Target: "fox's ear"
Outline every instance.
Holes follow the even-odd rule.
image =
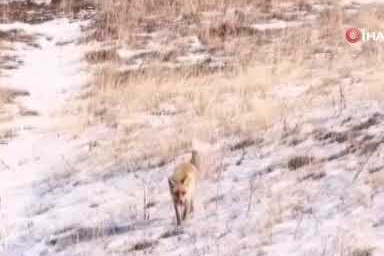
[[[172,187],[173,189],[175,185],[173,180],[170,178],[168,178],[169,187],[172,189]]]

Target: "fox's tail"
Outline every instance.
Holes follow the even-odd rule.
[[[207,154],[207,153],[211,147],[208,143],[201,141],[202,140],[193,139],[192,141],[191,160],[190,162],[201,172],[202,171],[201,168],[203,168],[203,162],[202,160],[203,156]]]
[[[192,149],[191,156],[191,161],[190,159],[191,164],[193,164],[196,168],[200,170],[201,166],[201,155],[197,149]]]
[[[212,154],[215,150],[213,146],[210,143],[204,142],[200,140],[194,139],[192,142],[191,158],[190,163],[194,165],[198,171],[198,175],[200,179],[204,179],[207,177],[208,173],[212,171],[212,167],[214,164],[212,156]]]
[[[200,178],[204,179],[217,172],[222,168],[224,151],[223,147],[219,144],[216,145],[198,140],[193,140],[192,143],[191,158],[190,162],[198,169]]]

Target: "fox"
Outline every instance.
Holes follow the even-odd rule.
[[[176,217],[177,226],[180,226],[183,220],[184,222],[194,211],[194,199],[199,170],[198,169],[198,153],[196,150],[192,150],[192,156],[190,160],[181,164],[176,167],[174,172],[168,179],[169,187],[173,205]],[[182,217],[180,214],[182,210]]]

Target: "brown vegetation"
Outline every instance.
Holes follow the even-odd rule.
[[[370,9],[359,10],[357,16],[336,2],[331,3],[317,2],[322,8],[314,8],[315,1],[262,1],[257,4],[246,1],[178,1],[165,0],[160,4],[156,1],[115,1],[109,2],[99,1],[99,26],[96,30],[96,39],[111,43],[114,54],[95,54],[98,64],[105,57],[105,63],[96,73],[90,103],[87,108],[91,123],[104,123],[117,129],[114,146],[116,156],[127,154],[133,159],[146,159],[150,157],[169,157],[189,147],[192,137],[214,142],[229,137],[251,139],[277,120],[284,120],[296,114],[301,115],[314,108],[323,107],[341,111],[355,100],[366,99],[379,99],[382,88],[379,77],[366,75],[377,69],[378,59],[383,60],[382,45],[364,44],[351,45],[344,40],[344,33],[353,15],[357,26],[362,26],[375,20],[375,24],[382,24],[382,18],[377,12]],[[232,59],[221,69],[209,69],[211,61],[202,62],[195,66],[183,68],[174,64],[178,56],[193,55],[189,48],[177,44],[168,58],[162,58],[163,46],[194,35],[200,40],[211,60],[223,57]],[[135,57],[143,62],[135,68],[126,65],[133,58],[125,60],[117,53],[119,49],[142,49],[153,44],[160,44],[160,50],[152,50],[144,57]],[[269,23],[277,19],[284,22],[297,22],[296,26],[271,29],[251,25]],[[160,37],[168,43],[163,44],[151,35],[166,33],[168,37]],[[359,84],[370,81],[362,88]]]

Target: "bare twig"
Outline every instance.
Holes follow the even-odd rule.
[[[250,183],[250,190],[248,204],[247,214],[249,217],[249,213],[250,214],[253,202],[253,199],[255,187],[255,178],[252,178],[249,183]]]
[[[339,84],[339,112],[341,115],[342,111],[346,108],[346,103],[344,91],[341,84],[340,86]]]
[[[149,220],[149,214],[147,210],[147,187],[145,183],[143,181],[143,219],[145,220]]]
[[[80,171],[72,165],[64,156],[63,154],[62,156],[63,162],[65,163],[70,170],[75,171]]]
[[[136,177],[140,179],[142,181],[143,187],[143,220],[147,221],[148,220],[150,219],[150,215],[148,209],[148,192],[147,194],[148,187],[148,183],[145,179],[140,177],[137,174]]]
[[[304,214],[305,213],[301,212],[300,216],[297,222],[297,224],[293,233],[294,233],[293,236],[296,240],[298,237],[298,236],[301,226],[302,223],[304,218]]]
[[[2,159],[0,159],[0,163],[8,170],[10,170],[10,166],[5,163]]]
[[[240,157],[236,162],[236,165],[241,165],[245,158],[246,152],[244,148],[242,151],[242,153]]]
[[[218,205],[220,190],[221,179],[223,170],[223,164],[224,152],[222,152],[221,159],[220,163],[218,176],[217,179],[218,180],[217,189],[216,206],[216,212],[218,209]]]
[[[371,158],[378,150],[382,144],[383,143],[377,143],[374,148],[367,157],[364,162],[360,165],[360,169],[358,170],[354,176],[352,181],[354,182],[358,177],[364,169],[367,164]],[[383,142],[384,140],[384,135],[381,140],[378,141]]]

